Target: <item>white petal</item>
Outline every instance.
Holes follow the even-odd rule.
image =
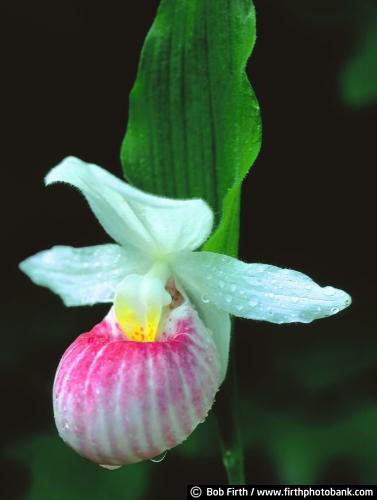
[[[212,304],[204,297],[198,293],[197,289],[186,280],[182,279],[180,283],[176,281],[176,285],[179,291],[188,302],[192,304],[197,311],[200,318],[208,330],[208,334],[212,336],[217,348],[219,354],[221,374],[221,383],[226,375],[229,359],[230,342],[231,332],[231,322],[229,314]]]
[[[211,332],[219,354],[221,371],[221,383],[225,378],[228,366],[231,332],[231,321],[228,313],[209,303],[204,303],[200,300],[193,299],[194,304],[198,312],[200,317],[207,329]]]
[[[69,157],[50,171],[45,180],[47,185],[56,182],[66,182],[80,189],[103,227],[112,238],[123,246],[133,246],[144,252],[162,254],[196,249],[207,239],[212,229],[213,217],[212,211],[204,201],[198,199],[188,200],[174,200],[147,194],[127,184],[100,167],[93,164],[88,164],[74,157]]]
[[[149,263],[137,253],[127,252],[115,243],[81,248],[76,248],[65,246],[56,246],[48,250],[42,251],[28,258],[20,263],[20,269],[31,278],[34,283],[47,287],[62,298],[65,305],[70,306],[90,305],[102,302],[112,302],[116,288],[127,274],[135,272],[145,272]]]
[[[202,300],[211,302],[218,307],[236,316],[252,319],[269,321],[275,323],[284,323],[299,322],[308,323],[316,319],[333,315],[350,305],[352,299],[346,292],[328,286],[323,288],[318,285],[309,277],[296,271],[263,264],[247,264],[233,258],[209,252],[191,252],[180,256],[175,265],[175,270],[182,281],[201,295]]]

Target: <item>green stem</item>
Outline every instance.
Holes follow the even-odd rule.
[[[231,342],[228,371],[227,376],[218,395],[214,409],[215,415],[218,423],[224,468],[225,467],[229,484],[240,485],[245,485],[244,455],[241,431],[239,423],[238,404],[238,396],[234,347],[233,342]]]

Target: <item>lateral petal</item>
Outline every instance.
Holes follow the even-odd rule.
[[[35,283],[48,288],[60,296],[66,306],[77,306],[90,305],[101,302],[112,302],[116,288],[126,275],[135,272],[145,272],[149,263],[146,258],[142,258],[138,252],[127,252],[117,244],[105,244],[90,247],[76,248],[65,246],[55,246],[48,250],[42,251],[26,259],[19,265],[21,270]]]
[[[175,264],[175,270],[181,280],[202,297],[202,299],[235,316],[251,319],[264,320],[275,323],[286,323],[297,322],[308,323],[316,319],[334,315],[351,304],[351,298],[346,292],[329,286],[321,287],[305,274],[296,271],[263,264],[246,264],[234,258],[210,252],[191,252],[179,257]]]

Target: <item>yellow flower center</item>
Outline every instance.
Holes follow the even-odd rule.
[[[166,264],[160,262],[155,265],[146,275],[137,275],[135,274],[127,276],[119,286],[116,293],[114,304],[115,315],[120,326],[127,338],[134,341],[151,342],[156,340],[159,332],[159,326],[162,318],[167,306],[172,303],[172,297],[165,288],[169,275],[169,270]]]

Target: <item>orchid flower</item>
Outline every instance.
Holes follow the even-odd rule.
[[[112,305],[105,318],[90,331],[79,336],[65,352],[58,367],[53,388],[54,414],[58,432],[65,442],[86,458],[110,468],[154,457],[184,441],[197,425],[205,419],[226,373],[231,329],[230,315],[275,323],[310,322],[316,319],[333,315],[349,305],[352,301],[347,293],[329,286],[322,288],[303,273],[264,264],[247,264],[229,256],[197,250],[209,237],[213,224],[213,214],[209,206],[201,199],[175,200],[147,194],[120,180],[100,167],[69,157],[49,172],[45,180],[47,185],[58,182],[70,183],[81,191],[104,229],[117,243],[81,248],[56,246],[24,260],[19,266],[36,284],[46,286],[61,297],[67,306],[81,306],[107,302]]]

